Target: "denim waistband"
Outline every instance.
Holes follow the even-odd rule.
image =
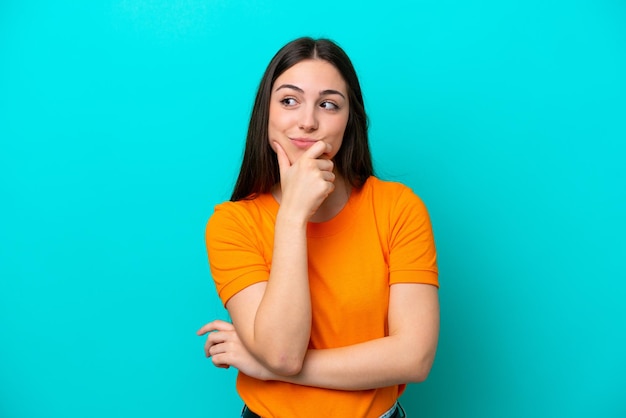
[[[380,416],[380,418],[389,418],[393,417],[396,412],[398,408],[398,402],[396,402],[390,409]]]
[[[405,418],[406,416],[404,411],[400,404],[397,401],[391,408],[380,416],[380,418]],[[241,414],[241,418],[261,418],[260,416],[252,411],[245,405],[244,406]]]

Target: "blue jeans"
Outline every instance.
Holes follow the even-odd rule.
[[[390,409],[380,416],[380,418],[406,418],[406,413],[398,401]],[[244,406],[241,414],[241,418],[260,418],[260,416],[252,411],[245,405]]]

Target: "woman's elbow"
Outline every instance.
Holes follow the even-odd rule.
[[[297,344],[294,340],[280,341],[276,340],[266,341],[256,341],[254,355],[268,370],[277,375],[287,377],[299,374],[303,367],[304,361],[307,351],[307,345],[303,344]]]
[[[266,366],[274,373],[278,375],[287,377],[292,376],[299,374],[303,367],[304,357],[302,356],[283,354],[278,354],[271,357],[267,359]]]
[[[430,372],[430,367],[423,367],[421,368],[417,368],[417,369],[413,371],[412,375],[410,377],[410,382],[408,383],[420,383],[424,382],[427,378]]]
[[[415,361],[409,367],[410,372],[408,378],[408,383],[419,383],[424,382],[427,378],[431,370],[434,360],[434,355],[428,355],[430,356],[421,357]]]

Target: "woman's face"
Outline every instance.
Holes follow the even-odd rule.
[[[325,157],[332,159],[337,153],[341,145],[349,114],[349,107],[347,86],[339,71],[329,62],[318,59],[308,59],[300,62],[291,67],[279,76],[273,85],[270,99],[268,132],[270,144],[274,149],[273,141],[281,144],[292,164],[316,141],[324,141],[331,145],[332,149]]]

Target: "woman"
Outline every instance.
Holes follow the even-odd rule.
[[[209,333],[204,350],[216,366],[238,368],[237,389],[245,404],[243,417],[400,417],[405,415],[397,402],[407,383],[424,381],[435,357],[439,325],[438,282],[434,242],[428,214],[421,200],[406,187],[397,183],[385,182],[374,177],[368,142],[367,121],[358,77],[346,53],[330,40],[297,39],[284,46],[272,59],[262,79],[251,116],[242,166],[230,201],[217,206],[206,227],[206,242],[211,270],[219,295],[231,316],[232,324],[217,320],[202,326],[198,335]]]

